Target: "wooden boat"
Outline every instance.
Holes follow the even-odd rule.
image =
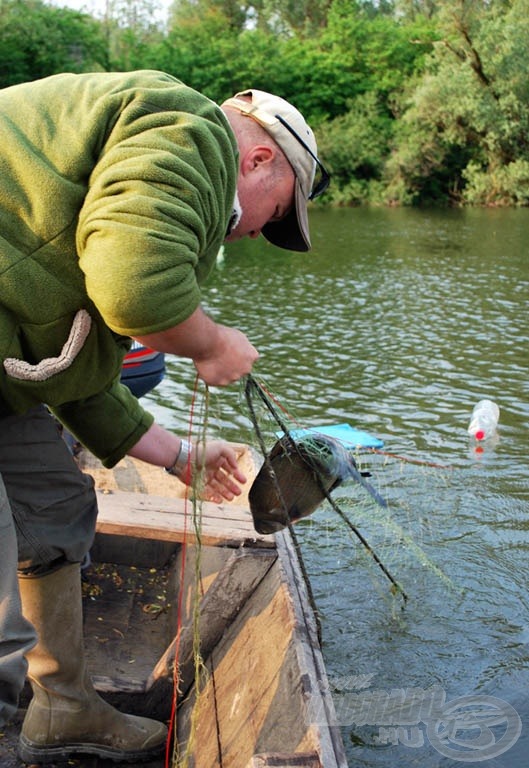
[[[178,691],[174,730],[177,744],[171,764],[201,768],[254,768],[275,767],[344,768],[347,763],[329,689],[309,591],[292,536],[288,531],[272,535],[258,535],[253,527],[246,489],[237,502],[222,505],[186,500],[184,485],[161,470],[127,457],[110,471],[83,452],[79,457],[82,468],[95,477],[100,509],[96,542],[91,552],[92,564],[84,570],[85,633],[89,665],[96,687],[105,698],[123,710],[171,721],[175,686],[175,656],[178,661]],[[237,446],[239,463],[250,480],[256,474],[256,460],[247,446]],[[198,649],[205,666],[196,668]],[[200,526],[191,522],[199,514]]]

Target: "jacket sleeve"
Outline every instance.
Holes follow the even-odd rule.
[[[169,95],[150,94],[151,102],[138,98],[122,109],[92,172],[85,201],[79,217],[77,247],[88,293],[108,326],[116,333],[133,336],[159,332],[178,324],[191,315],[200,302],[199,284],[209,274],[224,238],[233,202],[236,159],[232,138],[217,107],[211,103],[196,105],[198,114],[182,113],[165,100]]]
[[[51,410],[73,435],[107,467],[113,467],[147,431],[155,418],[144,409],[126,386],[117,379],[109,389],[85,400],[66,403]]]

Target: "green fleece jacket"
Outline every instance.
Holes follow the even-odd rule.
[[[151,71],[123,73],[64,74],[0,90],[0,413],[22,413],[39,403],[46,403],[72,432],[109,467],[119,460],[150,426],[153,419],[119,381],[122,358],[133,336],[163,331],[185,320],[200,303],[200,285],[210,272],[227,231],[235,197],[238,159],[236,140],[220,107],[167,74]]]

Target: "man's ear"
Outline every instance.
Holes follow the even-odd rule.
[[[243,174],[259,169],[260,167],[272,162],[275,154],[273,148],[265,145],[255,145],[247,150],[241,162],[241,170]]]

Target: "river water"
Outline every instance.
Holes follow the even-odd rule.
[[[379,437],[385,445],[376,453],[360,452],[356,459],[389,504],[384,510],[350,480],[332,495],[408,595],[405,607],[361,543],[327,503],[296,527],[321,622],[324,655],[350,764],[353,768],[436,768],[473,762],[497,768],[521,768],[527,764],[529,713],[529,609],[528,586],[529,530],[529,382],[528,378],[529,210],[430,211],[341,209],[312,211],[313,253],[295,255],[272,248],[261,238],[227,247],[204,291],[204,305],[217,320],[243,329],[262,353],[255,371],[296,423],[306,426],[347,423]],[[170,358],[167,377],[146,403],[162,423],[177,430],[187,429],[194,379],[192,363]],[[240,386],[210,391],[208,435],[256,444]],[[482,398],[495,399],[501,410],[498,436],[482,445],[473,445],[466,432],[473,406]],[[274,440],[272,425],[262,424],[269,440]]]

